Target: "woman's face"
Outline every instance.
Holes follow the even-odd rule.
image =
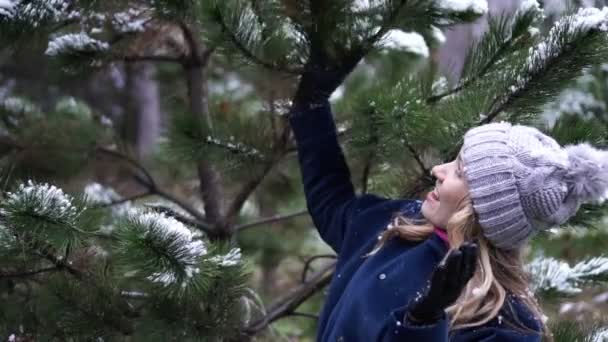
[[[434,191],[429,192],[421,207],[422,215],[430,222],[436,226],[445,229],[450,218],[456,211],[460,202],[468,192],[468,187],[463,170],[463,164],[459,154],[457,158],[453,161],[445,164],[437,165],[432,168],[432,175],[437,178],[436,186]]]

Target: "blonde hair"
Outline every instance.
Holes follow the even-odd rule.
[[[450,318],[450,329],[454,330],[482,325],[497,316],[504,303],[508,293],[518,297],[530,310],[541,325],[542,333],[547,340],[553,340],[544,322],[542,310],[529,288],[529,279],[524,267],[523,248],[511,251],[495,248],[483,235],[469,196],[465,196],[459,204],[458,209],[449,220],[446,228],[450,247],[450,251],[458,248],[466,241],[476,240],[479,246],[478,261],[476,271],[455,303],[445,310]],[[421,241],[426,239],[434,233],[434,226],[428,222],[417,224],[402,215],[396,215],[386,231],[381,236],[377,245],[368,255],[374,254],[390,239],[397,236],[402,239],[413,241]],[[504,321],[519,331],[533,331],[519,322]]]

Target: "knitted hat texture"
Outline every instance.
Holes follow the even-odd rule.
[[[589,202],[601,203],[608,198],[608,152],[600,150],[586,143],[562,147],[552,138],[544,134],[536,128],[502,122],[487,124],[470,129],[465,135],[461,155],[464,165],[464,170],[474,208],[485,236],[498,248],[513,249],[519,247],[535,232],[563,224],[576,213],[582,203]]]

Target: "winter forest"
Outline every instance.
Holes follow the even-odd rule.
[[[311,46],[321,43],[336,66],[357,54],[365,57],[330,98],[339,136],[357,193],[422,200],[435,183],[428,173],[433,166],[454,159],[466,130],[485,123],[505,121],[535,126],[563,144],[585,141],[608,149],[608,1],[594,0],[0,0],[0,341],[315,341],[318,318],[336,262],[335,252],[320,239],[307,212],[294,139],[287,117],[298,81],[310,57]],[[586,205],[563,226],[539,232],[526,252],[532,294],[540,302],[556,341],[608,341],[608,206],[598,203]]]

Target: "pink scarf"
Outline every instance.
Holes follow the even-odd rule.
[[[445,230],[436,226],[434,226],[434,231],[445,243],[449,248],[449,242],[448,238],[447,233]]]

